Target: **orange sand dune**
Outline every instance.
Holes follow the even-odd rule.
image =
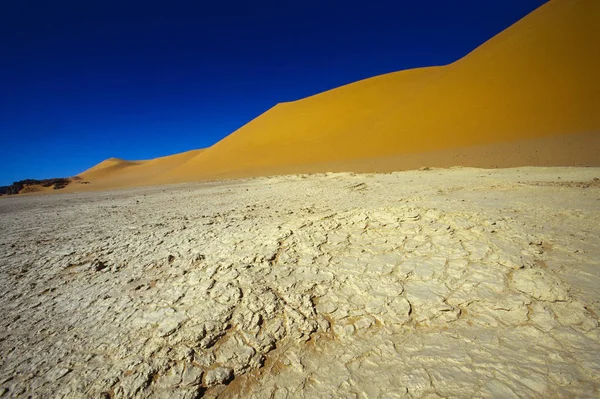
[[[100,187],[117,187],[256,175],[326,170],[335,164],[335,170],[362,170],[361,164],[384,164],[367,160],[386,159],[383,169],[403,169],[421,166],[437,166],[462,165],[460,153],[468,153],[469,165],[482,167],[530,165],[600,164],[598,155],[600,127],[600,50],[600,0],[552,0],[455,63],[446,66],[415,69],[374,77],[293,102],[279,104],[209,148],[141,162],[107,160],[80,175]],[[504,154],[493,157],[495,144]],[[486,148],[478,158],[476,148]],[[572,154],[567,160],[564,153]]]
[[[152,160],[136,161],[127,161],[115,158],[108,159],[78,175],[82,179],[93,183],[93,188],[111,188],[135,186],[147,184],[157,177],[169,172],[174,168],[179,167],[196,156],[202,153],[203,149],[199,149],[169,156],[161,157]]]
[[[142,164],[145,161],[129,161],[117,158],[110,158],[93,167],[78,175],[87,180],[96,180],[105,178],[117,175],[124,169],[128,169],[129,167]]]

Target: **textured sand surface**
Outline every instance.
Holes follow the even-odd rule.
[[[600,168],[529,168],[498,170],[459,168],[368,175],[338,174],[302,175],[90,193],[0,199],[0,397],[71,398],[323,397],[413,398],[454,397],[598,397],[600,393],[600,241]]]
[[[425,154],[443,151],[447,158],[458,158],[472,146],[483,146],[496,153],[507,144],[524,151],[509,151],[502,154],[503,166],[541,165],[552,166],[585,164],[599,166],[600,106],[600,81],[597,77],[600,66],[600,2],[596,0],[552,0],[461,59],[449,65],[396,72],[357,82],[300,100],[277,105],[211,147],[197,153],[190,152],[139,163],[112,160],[81,174],[84,179],[101,188],[149,185],[217,178],[316,171],[327,172],[324,163],[336,162],[339,170],[356,171],[357,160],[383,157],[389,161],[382,170],[411,168],[420,153],[419,166],[449,166],[447,160]],[[452,165],[494,167],[484,152],[470,151],[469,163],[455,162]],[[529,157],[538,161],[525,162]],[[572,155],[567,158],[561,150]]]

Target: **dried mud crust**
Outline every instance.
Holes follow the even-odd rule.
[[[45,198],[11,199],[0,204],[0,310],[0,396],[133,398],[137,397],[194,398],[201,397],[475,397],[597,396],[600,391],[600,339],[597,316],[600,312],[599,200],[592,190],[575,197],[561,189],[542,202],[536,186],[523,187],[523,173],[462,170],[366,175],[340,174],[270,178],[218,184],[193,185]],[[532,183],[552,171],[528,171]]]

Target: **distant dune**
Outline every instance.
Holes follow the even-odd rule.
[[[174,169],[185,165],[188,161],[201,154],[204,151],[200,149],[144,161],[128,161],[116,158],[110,158],[78,175],[85,181],[93,182],[95,186],[99,186],[102,188],[113,188],[133,186],[147,184],[152,184],[153,179],[167,173],[171,173]]]
[[[502,167],[530,165],[600,165],[600,50],[600,0],[552,0],[461,59],[450,65],[402,71],[360,81],[297,101],[279,104],[209,148],[146,161],[107,160],[78,175],[91,183],[88,188],[107,188],[284,173],[337,171],[383,171],[409,169],[425,166],[457,166]]]

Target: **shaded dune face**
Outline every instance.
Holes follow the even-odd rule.
[[[371,161],[368,167],[358,167],[361,159],[387,159],[391,162],[380,168],[395,170],[424,166],[442,166],[463,165],[485,167],[531,165],[600,164],[598,153],[598,136],[600,132],[600,81],[596,75],[600,68],[600,2],[593,0],[555,0],[546,4],[455,63],[446,66],[415,69],[370,78],[300,100],[277,105],[211,147],[203,151],[185,153],[143,162],[105,161],[81,175],[89,181],[106,187],[153,184],[269,174],[338,170],[359,171],[376,168]],[[487,154],[493,153],[495,144],[507,154],[491,163]],[[481,156],[465,149],[485,146]],[[469,152],[469,159],[463,163],[460,153]],[[569,141],[556,137],[573,137]],[[564,153],[572,154],[567,160]]]

